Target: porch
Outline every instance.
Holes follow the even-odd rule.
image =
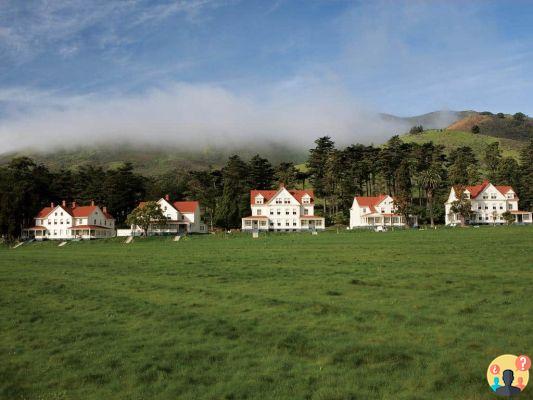
[[[264,216],[251,216],[242,218],[242,231],[257,231],[262,230],[264,231],[269,229],[268,217]]]
[[[82,239],[86,240],[102,238],[111,237],[113,236],[113,232],[111,228],[94,225],[81,225],[77,226],[66,228],[71,231],[72,239]]]
[[[398,214],[369,213],[362,216],[362,221],[364,225],[371,226],[404,226],[406,225],[404,217]]]

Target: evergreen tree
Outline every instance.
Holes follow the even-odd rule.
[[[522,148],[520,154],[520,185],[518,190],[521,208],[525,210],[533,210],[533,139],[530,139],[527,145]]]
[[[247,184],[248,178],[247,170],[248,166],[237,154],[230,157],[226,165],[222,171],[223,188],[222,193],[216,212],[216,220],[218,225],[226,229],[233,228],[241,227],[241,218],[250,212],[249,199],[249,188]]]
[[[497,172],[499,165],[501,161],[502,153],[499,147],[499,142],[494,142],[487,145],[484,152],[483,160],[485,167],[487,171],[487,178],[492,182],[496,180]]]
[[[281,162],[275,169],[275,178],[278,184],[281,184],[289,188],[295,187],[298,181],[299,176],[299,172],[296,168],[293,162]]]
[[[265,158],[263,158],[258,154],[251,158],[248,164],[249,166],[248,175],[249,183],[249,187],[253,189],[271,189],[274,183],[274,171],[270,162]]]
[[[324,215],[326,212],[326,197],[330,194],[327,192],[326,177],[326,171],[328,159],[331,153],[335,148],[334,143],[328,135],[315,140],[316,147],[310,150],[310,154],[307,162],[308,170],[310,177],[310,182],[314,189],[317,196],[323,198],[323,207]]]

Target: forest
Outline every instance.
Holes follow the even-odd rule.
[[[19,237],[23,228],[32,225],[34,216],[45,205],[63,200],[86,204],[91,201],[106,206],[116,219],[117,227],[125,226],[126,216],[143,200],[156,200],[167,194],[174,200],[199,200],[204,213],[204,221],[212,228],[236,229],[241,226],[241,218],[250,213],[249,190],[254,189],[273,189],[282,184],[290,188],[313,188],[316,196],[316,214],[324,216],[327,224],[343,225],[347,223],[350,208],[354,195],[371,196],[387,192],[395,197],[400,213],[417,215],[422,225],[433,218],[437,224],[444,221],[444,203],[452,185],[478,184],[482,179],[489,179],[493,184],[510,185],[518,192],[521,209],[528,210],[533,206],[533,139],[521,149],[519,160],[503,156],[498,143],[488,144],[482,157],[477,157],[469,146],[457,147],[447,154],[443,147],[430,142],[421,144],[403,142],[398,136],[394,136],[383,146],[356,144],[339,148],[329,136],[317,138],[309,153],[305,166],[297,166],[291,162],[282,162],[276,165],[258,154],[247,160],[236,154],[229,157],[222,168],[180,169],[152,177],[144,176],[136,172],[133,164],[126,162],[117,168],[109,169],[88,165],[72,170],[65,169],[53,171],[27,157],[15,158],[0,168],[0,236],[10,239]]]

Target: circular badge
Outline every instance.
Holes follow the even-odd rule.
[[[519,395],[527,386],[529,379],[529,369],[531,366],[531,361],[529,357],[525,355],[517,355],[506,354],[495,358],[488,366],[486,375],[488,384],[497,395],[509,397]]]

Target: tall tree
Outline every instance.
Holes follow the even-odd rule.
[[[151,226],[158,226],[166,223],[166,219],[161,208],[158,203],[154,201],[150,201],[140,205],[131,211],[131,213],[127,216],[126,221],[129,225],[137,226],[143,230],[145,236],[148,236],[148,231]]]
[[[427,198],[427,207],[429,211],[430,221],[431,227],[434,227],[434,204],[433,202],[435,190],[438,188],[442,181],[440,170],[435,164],[428,169],[424,171],[420,174],[420,178],[421,184],[425,191]]]
[[[131,163],[127,163],[114,170],[109,170],[106,174],[102,187],[103,193],[103,199],[102,203],[106,205],[115,218],[118,225],[124,222],[127,216],[137,205],[143,198],[145,193],[144,186],[144,179],[133,172],[133,167]]]
[[[216,212],[218,198],[222,195],[222,176],[220,170],[210,170],[206,171],[191,171],[188,183],[187,196],[193,199],[198,200],[205,210],[205,217],[212,230],[214,223],[214,219]]]
[[[276,166],[275,171],[275,178],[278,184],[281,184],[287,187],[294,187],[298,181],[298,171],[295,166],[293,162],[282,162]]]
[[[0,168],[0,232],[10,240],[18,238],[21,234],[23,227],[28,226],[33,224],[33,219],[39,209],[45,205],[49,200],[51,196],[49,190],[52,176],[44,166],[35,164],[34,161],[26,157],[15,158],[4,168]]]
[[[498,167],[501,161],[502,153],[499,147],[499,142],[494,142],[487,145],[483,155],[483,159],[484,165],[487,171],[487,178],[492,182],[496,180],[497,173]]]
[[[236,228],[241,226],[241,218],[245,216],[249,211],[249,188],[247,184],[248,178],[247,170],[248,166],[237,154],[230,157],[222,172],[223,187],[222,196],[216,211],[216,220],[218,225],[226,229],[231,228]]]
[[[478,170],[478,161],[472,149],[467,146],[463,146],[450,151],[448,169],[450,184],[463,185],[467,185],[471,183],[475,183],[477,177],[473,176],[474,172]],[[471,173],[464,173],[468,171]]]
[[[471,208],[471,203],[470,199],[466,196],[465,191],[465,186],[461,185],[455,186],[455,192],[456,200],[452,202],[451,211],[459,215],[461,224],[463,226],[465,225],[467,220],[471,219],[473,212]]]
[[[310,176],[310,181],[314,189],[317,196],[323,198],[323,212],[326,213],[326,197],[330,194],[327,192],[326,177],[326,171],[328,159],[331,153],[335,149],[335,145],[329,136],[319,137],[315,142],[315,148],[311,149],[307,163],[308,169]]]
[[[528,144],[521,149],[520,156],[520,184],[518,189],[520,202],[521,207],[526,210],[533,210],[533,138],[529,140]]]
[[[274,170],[270,162],[265,158],[263,158],[258,154],[251,158],[248,164],[249,168],[248,173],[249,184],[250,188],[257,189],[271,189],[274,183]]]

